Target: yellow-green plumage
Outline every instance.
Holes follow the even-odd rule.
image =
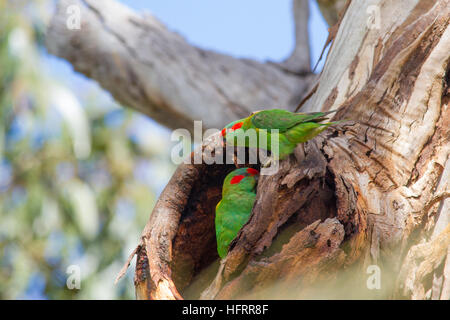
[[[293,113],[289,111],[280,109],[258,111],[246,118],[235,121],[226,126],[222,132],[222,134],[227,141],[232,141],[235,145],[260,148],[261,147],[271,151],[281,160],[291,153],[299,143],[303,143],[313,138],[330,126],[339,122],[327,122],[323,123],[322,121],[326,120],[325,116],[335,111],[324,112],[304,113]],[[274,139],[278,144],[278,150],[273,150],[275,149],[272,145],[272,138],[273,130],[278,130],[278,139]],[[254,129],[256,133],[256,143],[252,145],[249,132]],[[259,133],[263,130],[267,130],[266,141],[261,141]]]
[[[216,208],[215,224],[216,228],[217,248],[220,257],[224,258],[227,254],[229,246],[243,225],[247,222],[252,210],[256,195],[256,182],[258,171],[250,168],[241,168],[235,170],[228,174],[223,183],[222,198]]]

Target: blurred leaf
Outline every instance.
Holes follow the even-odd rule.
[[[48,55],[43,47],[43,33],[45,22],[53,9],[54,1],[46,0],[29,1],[0,1],[0,299],[69,299],[134,298],[134,288],[131,280],[132,272],[116,286],[112,285],[115,275],[139,238],[142,229],[155,203],[156,194],[161,190],[174,168],[169,161],[169,132],[136,112],[118,107],[94,82],[74,73],[67,63]],[[71,265],[78,265],[81,271],[81,290],[70,290],[66,287],[67,269]]]

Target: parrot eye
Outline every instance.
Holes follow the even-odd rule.
[[[243,123],[241,122],[234,124],[231,128],[232,130],[236,130],[242,127]]]
[[[236,184],[240,182],[244,177],[243,175],[239,175],[235,176],[231,179],[230,184]]]

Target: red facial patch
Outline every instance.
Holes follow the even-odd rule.
[[[241,122],[234,124],[231,128],[232,130],[236,130],[242,127],[243,123]]]
[[[255,169],[251,168],[249,168],[245,171],[248,171],[246,172],[252,175],[258,175],[259,173],[259,171]]]
[[[225,128],[221,131],[221,135],[224,137],[226,134],[226,128]]]
[[[245,176],[243,175],[239,175],[235,176],[231,179],[230,184],[236,184],[240,182]]]

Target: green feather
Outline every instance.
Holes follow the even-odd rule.
[[[302,123],[309,122],[319,122],[325,120],[324,116],[335,111],[324,112],[304,113],[293,113],[289,111],[280,109],[272,109],[268,110],[260,111],[251,116],[251,121],[254,127],[262,129],[278,129],[281,133],[286,131],[290,128]]]
[[[299,143],[303,143],[313,138],[330,126],[338,123],[341,121],[322,123],[327,119],[325,116],[336,111],[305,113],[293,113],[289,111],[280,109],[270,109],[256,112],[250,116],[246,118],[234,121],[225,127],[226,131],[225,140],[232,145],[249,147],[254,148],[263,148],[271,151],[274,156],[279,159],[283,159],[291,153]],[[277,129],[279,134],[277,140],[279,148],[276,150],[272,143],[273,130]],[[262,141],[258,132],[263,129],[267,130],[266,138]],[[250,139],[251,133],[248,129],[255,129],[256,133],[256,139]],[[233,125],[242,122],[241,128],[233,131]],[[254,145],[249,142],[253,141]]]
[[[256,176],[252,175],[247,172],[247,168],[241,168],[235,170],[228,174],[224,181],[222,193],[222,198],[216,208],[215,225],[216,229],[217,249],[220,257],[223,258],[226,256],[230,244],[236,236],[239,231],[248,220],[250,216],[256,196],[255,187],[256,189]],[[232,178],[243,174],[244,178],[239,183],[231,184]]]

